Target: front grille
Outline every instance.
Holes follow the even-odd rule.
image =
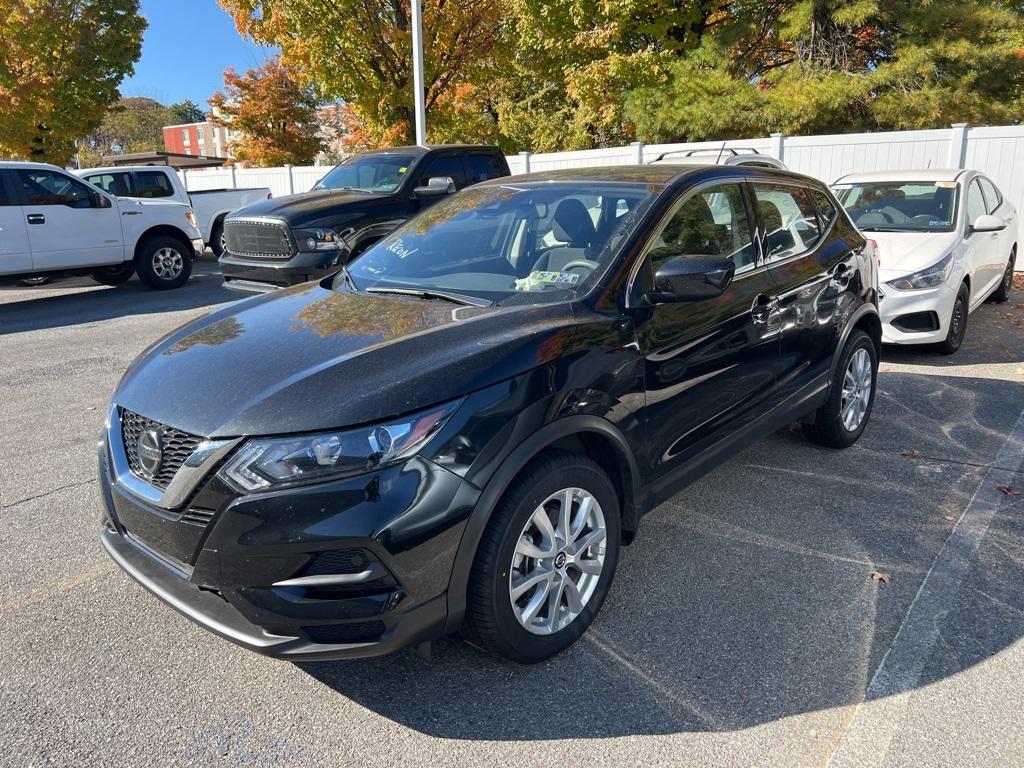
[[[227,250],[231,255],[252,258],[288,260],[296,253],[288,228],[282,223],[239,220],[227,220],[224,226],[224,232]]]
[[[378,640],[385,630],[385,625],[379,621],[370,621],[345,624],[308,626],[302,628],[305,633],[313,642],[325,644],[346,644],[372,642]]]
[[[122,408],[119,409],[123,446],[131,472],[155,486],[165,490],[182,464],[194,451],[203,438],[198,437],[162,424]],[[147,476],[139,459],[137,448],[137,443],[140,435],[149,428],[156,428],[161,434],[162,458],[157,474],[152,477]]]

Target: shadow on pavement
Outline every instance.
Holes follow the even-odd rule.
[[[985,473],[978,465],[992,460],[1016,421],[1024,398],[1024,386],[1001,380],[894,373],[884,375],[873,421],[861,442],[845,453],[812,447],[795,429],[787,429],[749,449],[651,513],[643,522],[636,543],[624,549],[615,583],[599,617],[583,639],[561,656],[534,667],[519,667],[486,657],[455,639],[437,643],[430,662],[405,653],[379,659],[298,665],[311,676],[370,710],[428,735],[453,739],[539,740],[738,730],[791,716],[860,702],[930,566]],[[938,667],[929,667],[929,682],[994,656],[1024,634],[1019,612],[982,637],[960,636],[965,648]],[[1018,606],[1024,583],[1019,555],[1016,569],[1001,568],[999,594]],[[875,569],[892,574],[891,584],[879,584],[869,577]],[[908,448],[922,453],[920,459],[902,455]]]
[[[41,287],[26,287],[15,284],[3,286],[10,292],[18,291],[19,300],[0,302],[0,335],[50,328],[66,327],[134,315],[146,315],[187,310],[238,300],[245,297],[224,289],[216,265],[198,263],[192,277],[182,288],[165,291],[155,291],[142,284],[136,277],[118,287],[102,287],[83,277],[57,281]]]

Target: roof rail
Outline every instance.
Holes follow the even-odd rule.
[[[712,147],[710,148],[705,148],[685,150],[673,150],[664,152],[657,156],[654,160],[648,162],[656,162],[662,160],[668,155],[681,154],[686,157],[702,154],[715,153],[719,158],[722,154],[727,153],[732,156],[737,156],[742,153],[757,154],[762,154],[757,150],[750,147],[724,147],[716,148]]]

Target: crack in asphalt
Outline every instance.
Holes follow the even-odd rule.
[[[986,464],[955,459],[933,456],[925,454],[920,454],[919,456],[911,457],[905,457],[914,460],[921,460],[925,459],[939,462],[955,464],[977,468],[1003,471],[1015,474],[1024,474],[1024,468],[1016,468],[1004,467],[994,463]]]
[[[0,505],[0,512],[8,510],[25,503],[52,495],[61,491],[90,484],[97,482],[97,478],[93,478],[86,480],[77,482],[55,488],[27,497],[17,500],[8,504],[4,504]]]

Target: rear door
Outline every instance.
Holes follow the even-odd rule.
[[[988,213],[987,202],[983,193],[979,177],[975,177],[968,183],[966,201],[966,213],[963,224],[964,241],[966,246],[966,255],[967,271],[971,278],[971,309],[975,308],[988,294],[1001,278],[1006,256],[1002,253],[1001,238],[1002,232],[973,232],[971,228],[978,217]]]
[[[978,180],[985,198],[987,211],[1001,220],[1006,226],[1003,230],[996,232],[993,241],[997,243],[996,252],[992,254],[993,288],[1003,278],[1004,270],[1017,236],[1016,220],[1012,213],[1010,206],[1005,201],[1000,191],[987,177],[979,176]]]
[[[29,168],[16,171],[23,193],[25,221],[27,225],[34,269],[38,271],[117,263],[125,260],[119,208],[115,205],[108,207],[94,207],[93,200],[94,189],[80,180],[58,170],[46,168]]]
[[[15,175],[13,171],[0,170],[0,274],[13,274],[32,271],[32,262],[24,211],[20,203],[20,197],[17,192]]]
[[[759,236],[768,270],[777,287],[777,308],[782,335],[777,397],[781,401],[826,382],[830,372],[844,310],[848,309],[843,299],[856,267],[855,255],[844,239],[832,236],[837,213],[829,197],[819,190],[793,182],[769,180],[762,177],[752,179],[750,186],[756,208]]]
[[[651,308],[648,316],[637,323],[637,338],[645,368],[648,449],[653,481],[670,486],[692,458],[750,423],[773,392],[779,353],[779,327],[777,315],[771,308],[776,286],[760,261],[754,239],[753,216],[742,180],[712,182],[683,194],[652,238],[631,292],[631,302],[653,285],[653,276],[660,264],[676,256],[716,256],[730,258],[737,264],[734,280],[721,296],[701,301],[659,304]]]

